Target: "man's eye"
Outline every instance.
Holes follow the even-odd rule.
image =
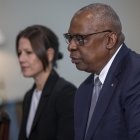
[[[73,37],[72,36],[68,36],[69,43],[71,41]]]
[[[69,43],[72,39],[72,36],[70,35],[66,35],[66,39],[68,40]]]
[[[83,37],[79,35],[77,36],[76,37],[77,41],[79,42],[83,42]]]

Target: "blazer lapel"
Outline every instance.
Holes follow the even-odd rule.
[[[32,89],[28,91],[28,93],[26,95],[25,99],[26,101],[24,103],[23,113],[23,117],[21,118],[23,118],[22,123],[20,134],[21,133],[23,138],[23,135],[25,139],[26,137],[26,126],[29,112],[31,101],[33,92],[34,84],[32,88]]]
[[[31,131],[30,135],[31,134],[33,130],[36,126],[38,121],[39,121],[41,113],[42,114],[44,110],[44,109],[46,106],[47,100],[50,98],[48,98],[52,92],[55,85],[57,81],[58,77],[57,73],[54,71],[53,71],[49,77],[46,83],[42,92],[42,93],[39,103],[36,113],[33,123]]]
[[[124,44],[121,49],[117,55],[117,57],[115,58],[113,63],[112,64],[108,73],[105,81],[101,91],[95,108],[91,121],[86,137],[86,140],[91,140],[91,137],[93,137],[95,133],[95,131],[101,120],[109,104],[117,86],[118,81],[118,77],[122,69],[121,66],[122,68],[122,63],[121,63],[123,58],[127,53],[129,49],[128,49]]]

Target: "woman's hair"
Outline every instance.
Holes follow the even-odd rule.
[[[62,59],[63,56],[62,55],[59,51],[59,43],[58,38],[54,32],[48,28],[42,25],[31,25],[33,26],[29,26],[23,30],[19,32],[19,33],[16,38],[16,52],[18,56],[18,51],[19,41],[21,37],[26,38],[30,41],[31,45],[31,46],[33,50],[37,56],[41,61],[43,65],[44,70],[46,70],[46,66],[48,66],[48,58],[46,56],[46,50],[50,48],[53,48],[55,52],[54,54],[53,65],[57,67],[56,60],[58,59]]]

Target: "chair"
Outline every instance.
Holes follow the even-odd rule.
[[[0,140],[9,140],[9,133],[10,123],[10,119],[7,113],[8,112],[6,112],[2,109],[0,109]]]

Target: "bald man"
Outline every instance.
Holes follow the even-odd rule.
[[[75,99],[74,107],[75,131],[75,140],[140,140],[140,55],[134,52],[127,47],[124,42],[125,38],[122,32],[122,26],[119,18],[115,11],[108,5],[100,3],[95,3],[84,7],[77,11],[72,18],[69,28],[68,33],[65,33],[64,36],[68,44],[68,49],[72,63],[75,64],[76,68],[83,71],[91,73],[91,74],[79,87],[76,94]],[[97,84],[95,79],[99,79],[97,80],[100,81],[100,88]]]

